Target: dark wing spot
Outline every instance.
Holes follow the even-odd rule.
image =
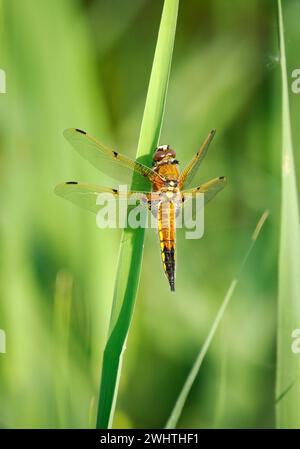
[[[75,181],[70,181],[65,183],[66,184],[71,184],[76,185],[79,183]]]
[[[87,133],[84,131],[79,129],[75,129],[76,131],[82,134],[86,135]]]
[[[117,157],[118,156],[118,152],[114,151],[113,152],[114,157]]]
[[[220,175],[219,180],[224,180],[225,178],[225,176],[221,176]]]
[[[118,190],[116,189],[112,189],[113,191],[113,193],[117,194],[118,192]]]

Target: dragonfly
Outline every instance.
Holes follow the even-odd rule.
[[[135,172],[134,182],[135,190],[124,193],[116,189],[75,181],[64,182],[56,186],[55,193],[77,205],[94,213],[98,212],[97,198],[100,193],[109,193],[116,199],[121,199],[125,194],[129,197],[133,194],[138,197],[154,216],[157,223],[163,269],[169,283],[170,291],[175,291],[176,227],[176,219],[179,209],[183,207],[185,199],[199,193],[204,194],[204,205],[226,186],[226,176],[220,176],[193,188],[188,188],[196,175],[215,134],[216,130],[211,131],[195,155],[180,173],[179,168],[179,162],[176,158],[176,152],[168,145],[158,146],[153,153],[153,159],[151,168],[145,165],[107,147],[96,139],[80,129],[71,128],[64,131],[64,136],[81,156],[87,160],[98,170],[121,183],[129,184]]]

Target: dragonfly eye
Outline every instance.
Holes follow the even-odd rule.
[[[166,152],[162,150],[158,150],[160,149],[156,150],[153,156],[153,160],[156,162],[160,161],[166,156]]]
[[[170,149],[168,149],[167,153],[166,151],[166,156],[168,156],[174,158],[176,157],[176,152],[174,150]]]
[[[161,161],[164,157],[175,158],[176,156],[176,155],[175,151],[169,148],[169,146],[160,146],[162,147],[158,147],[154,154],[153,159],[156,162]]]

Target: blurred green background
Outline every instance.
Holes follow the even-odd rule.
[[[61,134],[66,127],[84,128],[107,144],[131,156],[135,153],[163,2],[159,0],[0,0],[0,67],[7,72],[7,93],[0,95],[0,168],[1,185],[0,244],[0,328],[6,331],[6,354],[0,354],[0,427],[61,427],[82,428],[94,426],[102,354],[108,325],[121,231],[96,229],[94,216],[55,196],[52,189],[60,181],[73,179],[113,186],[113,180],[104,177],[73,151]],[[275,335],[277,295],[278,219],[280,203],[280,88],[277,33],[276,3],[270,0],[260,1],[189,0],[181,3],[166,111],[161,143],[174,146],[182,166],[192,157],[211,128],[217,128],[218,132],[200,174],[202,181],[221,175],[228,176],[228,186],[206,209],[204,237],[200,240],[185,240],[183,231],[178,232],[177,292],[172,295],[162,271],[157,238],[154,231],[147,232],[141,277],[135,313],[125,354],[114,423],[114,427],[160,427],[164,425],[231,280],[239,268],[257,219],[266,208],[271,214],[245,269],[240,283],[190,395],[180,422],[180,427],[274,427]],[[288,65],[291,70],[297,68],[299,0],[283,1],[286,28]],[[291,94],[293,125],[299,124],[300,112],[298,97]],[[295,148],[300,144],[300,137],[295,135]]]

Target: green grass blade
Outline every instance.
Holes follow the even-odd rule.
[[[144,236],[144,229],[131,230],[126,228],[123,233],[120,250],[108,340],[104,351],[97,419],[97,428],[104,428],[111,427],[116,399],[121,362],[121,358],[129,328],[132,316],[139,279],[142,259]],[[158,143],[161,129],[173,50],[179,0],[165,0],[158,37],[141,128],[137,152],[137,159],[150,163],[151,154]],[[133,177],[133,190],[135,181]]]
[[[69,395],[69,380],[70,374],[69,355],[70,320],[72,300],[73,279],[70,273],[61,271],[57,274],[56,279],[54,297],[54,313],[53,320],[54,330],[54,352],[55,374],[54,378],[55,400],[59,427],[63,428],[68,426],[68,415],[66,412],[70,406]]]
[[[300,234],[298,201],[294,160],[289,103],[287,70],[285,50],[284,27],[281,1],[278,0],[281,69],[282,83],[282,185],[281,208],[281,227],[280,236],[279,259],[278,320],[277,345],[276,418],[277,428],[300,428],[300,411],[299,407],[300,397],[300,383],[296,382],[300,372],[300,356],[292,353],[291,346],[291,335],[294,329],[299,327],[300,319],[300,290],[299,277],[300,255]]]
[[[199,371],[205,356],[208,350],[219,325],[222,319],[234,292],[240,276],[241,272],[245,265],[256,241],[262,227],[268,215],[267,210],[261,217],[252,236],[250,245],[237,274],[231,283],[226,293],[225,297],[213,322],[209,332],[203,345],[188,376],[180,393],[165,427],[168,429],[176,428],[178,422],[190,391]]]

